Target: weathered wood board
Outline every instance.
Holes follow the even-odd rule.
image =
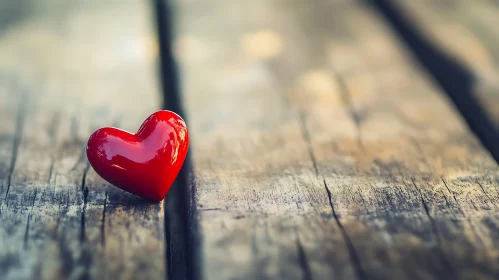
[[[105,0],[77,1],[55,0],[45,1],[23,0],[19,1],[3,1],[0,5],[1,24],[0,37],[0,271],[0,279],[166,279],[166,270],[163,203],[151,203],[112,187],[97,176],[87,162],[84,148],[89,135],[98,127],[113,125],[133,132],[149,114],[160,108],[161,102],[156,70],[157,44],[150,2],[139,0]]]
[[[173,11],[176,29],[175,52],[181,71],[181,81],[192,139],[193,178],[200,244],[199,248],[201,273],[207,279],[495,279],[499,276],[498,168],[494,160],[469,130],[460,116],[380,16],[363,1],[337,0],[265,0],[243,1],[217,0],[176,0]]]
[[[444,96],[380,16],[364,1],[336,0],[276,0],[270,1],[176,0],[173,12],[176,27],[175,54],[182,71],[181,80],[192,140],[194,204],[200,244],[190,240],[192,253],[197,255],[199,275],[207,279],[365,279],[369,278],[454,279],[494,279],[499,277],[498,169],[496,163],[472,134]],[[84,148],[86,139],[95,128],[111,124],[132,131],[161,104],[154,66],[158,50],[148,1],[116,0],[75,2],[22,0],[0,3],[0,270],[2,279],[86,279],[91,278],[162,279],[166,278],[165,239],[165,203],[152,204],[110,186],[96,175],[85,160]],[[477,77],[477,95],[492,116],[498,107],[494,82],[497,72],[493,24],[497,10],[492,1],[478,1],[476,6],[464,1],[399,1],[433,41],[469,68]]]
[[[443,0],[425,0],[421,1],[397,0],[390,1],[409,22],[415,25],[417,31],[422,33],[431,44],[443,52],[469,73],[472,83],[470,87],[471,94],[483,110],[494,126],[496,131],[490,131],[490,135],[495,133],[496,141],[499,136],[499,32],[497,28],[499,24],[499,2],[491,0],[478,0],[474,1],[460,0],[447,1]]]

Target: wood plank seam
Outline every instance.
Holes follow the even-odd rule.
[[[437,82],[452,101],[471,129],[489,151],[496,161],[499,162],[499,147],[497,144],[499,140],[499,132],[485,109],[476,98],[473,93],[473,85],[477,83],[477,78],[472,71],[463,64],[457,61],[433,44],[420,32],[403,10],[397,7],[396,1],[372,0],[362,0],[368,3],[372,3],[378,10],[380,14],[397,33],[402,41],[407,45],[409,50],[417,57],[422,65]]]
[[[165,234],[167,266],[169,267],[167,279],[200,279],[199,271],[198,267],[200,263],[197,259],[196,250],[192,248],[196,246],[197,227],[194,188],[194,184],[190,177],[192,171],[190,155],[188,154],[184,162],[184,164],[166,199],[166,204],[171,207],[165,207]],[[151,0],[152,4],[154,8],[157,34],[159,43],[160,53],[160,80],[162,87],[162,108],[166,110],[170,110],[175,112],[182,116],[187,123],[189,122],[184,113],[181,95],[179,91],[177,66],[172,54],[172,33],[173,15],[171,11],[170,3],[165,0]]]

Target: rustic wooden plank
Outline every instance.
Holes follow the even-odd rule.
[[[0,104],[1,111],[0,146],[0,272],[2,279],[137,279],[165,279],[164,204],[150,203],[111,186],[100,178],[88,165],[84,151],[88,135],[99,127],[111,125],[134,131],[151,112],[160,108],[161,103],[155,67],[157,47],[149,3],[141,0],[75,1],[52,0],[48,1],[8,1],[0,5],[2,12],[13,16],[0,34]]]
[[[496,143],[499,137],[499,33],[495,28],[499,22],[499,5],[494,1],[487,0],[469,1],[463,0],[411,1],[404,0],[400,1],[389,1],[406,19],[409,23],[414,25],[416,32],[420,32],[423,36],[433,47],[451,60],[454,68],[459,68],[467,77],[468,82],[458,82],[464,78],[449,75],[447,83],[454,84],[459,88],[451,89],[458,99],[463,95],[470,95],[468,103],[476,103],[477,112],[482,110],[487,119],[483,120],[472,120],[481,132],[482,138],[493,137],[488,145],[493,154],[498,154]],[[464,113],[469,120],[475,118],[481,112]],[[445,65],[434,65],[434,68],[439,67],[441,71],[445,71]],[[470,107],[476,105],[462,104],[461,107]],[[490,127],[483,125],[484,122],[491,122]]]
[[[206,279],[387,279],[497,278],[498,202],[497,165],[424,71],[419,66],[377,13],[363,2],[344,0],[325,1],[277,0],[271,1],[177,0],[174,7],[176,32],[175,51],[182,73],[181,80],[192,138],[193,180],[200,244],[196,251],[200,256],[202,272]]]

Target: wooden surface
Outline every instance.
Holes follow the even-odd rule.
[[[476,122],[454,96],[462,82],[461,75],[444,79],[423,58],[378,3],[391,3],[428,39],[428,43],[456,62],[474,87],[468,89],[484,109],[484,117],[495,126],[498,120],[496,15],[499,9],[493,0],[468,1],[274,0],[233,1],[229,0],[104,0],[74,1],[52,0],[22,0],[0,2],[0,279],[327,279],[499,279],[499,168],[477,136],[493,151]],[[165,201],[154,204],[114,188],[100,178],[87,163],[84,150],[88,136],[99,127],[113,125],[133,132],[149,114],[163,107],[180,111],[183,102],[191,137],[190,160]],[[161,51],[162,76],[158,75],[156,62]],[[170,53],[172,51],[180,71],[177,78]],[[154,11],[159,19],[158,32],[153,28]],[[156,31],[161,35],[161,47],[156,40]]]
[[[112,125],[134,132],[148,115],[160,108],[161,103],[156,70],[157,45],[153,19],[149,2],[138,0],[102,0],[80,1],[53,0],[47,1],[24,0],[20,1],[3,1],[0,5],[1,28],[0,33],[0,258],[0,279],[166,279],[164,203],[150,203],[111,186],[100,178],[88,165],[84,150],[89,135],[97,128]]]
[[[416,25],[433,43],[470,70],[476,80],[474,91],[484,107],[490,112],[491,116],[499,127],[499,32],[496,27],[499,23],[499,2],[490,0],[469,1],[463,0],[445,1],[441,0],[433,1],[412,1],[404,0],[394,2]]]
[[[482,134],[482,138],[488,138],[484,142],[492,152],[497,160],[499,156],[499,146],[495,144],[499,139],[499,33],[496,28],[499,23],[499,2],[491,0],[480,0],[476,1],[458,0],[447,1],[443,0],[429,1],[391,0],[393,1],[376,1],[387,6],[390,2],[393,7],[414,29],[408,33],[417,33],[421,35],[419,39],[427,42],[419,44],[420,49],[428,42],[438,58],[433,57],[433,61],[438,60],[445,63],[433,63],[430,67],[440,73],[439,77],[454,94],[457,101],[462,100],[459,105],[478,134]],[[443,55],[448,61],[442,60]],[[483,114],[483,119],[479,116]]]
[[[194,207],[197,212],[200,268],[205,279],[494,279],[499,276],[498,168],[495,161],[471,132],[444,93],[383,19],[367,1],[327,0],[310,1],[294,0],[257,1],[202,0],[178,1],[173,8],[176,28],[175,53],[181,68],[181,81],[192,141]],[[456,38],[453,44],[464,48]]]

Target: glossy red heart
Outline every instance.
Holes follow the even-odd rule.
[[[188,133],[186,125],[183,119],[173,112],[164,110],[154,113],[145,120],[136,134],[131,133],[115,128],[110,127],[102,128],[93,133],[89,138],[86,151],[88,160],[96,172],[103,178],[112,184],[124,190],[151,200],[160,201],[165,197],[181,168],[185,159],[188,149]]]

